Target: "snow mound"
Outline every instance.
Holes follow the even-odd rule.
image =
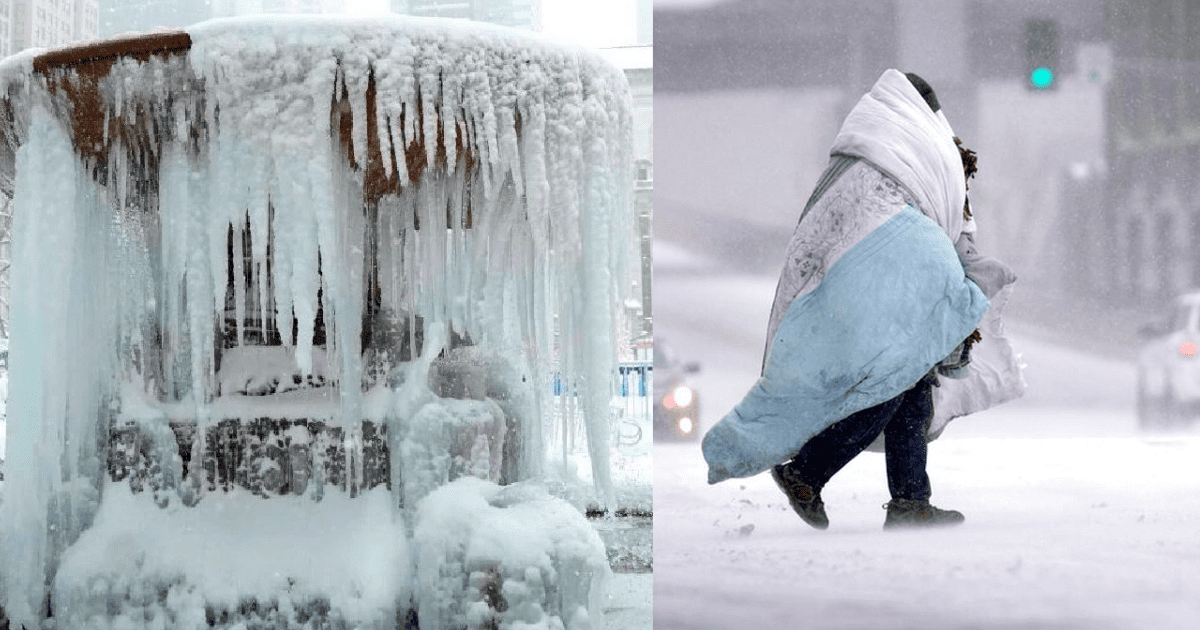
[[[566,502],[548,495],[542,488],[526,483],[502,486],[472,478],[462,478],[429,494],[419,506],[413,542],[416,567],[416,592],[422,630],[445,630],[453,628],[511,630],[539,628],[545,630],[586,630],[600,623],[604,586],[610,574],[603,542],[581,513]]]

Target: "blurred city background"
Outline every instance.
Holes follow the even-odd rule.
[[[957,135],[979,154],[979,172],[970,189],[981,249],[1013,265],[1021,279],[1010,312],[1099,351],[1127,359],[1136,356],[1138,325],[1180,291],[1200,284],[1200,222],[1191,172],[1200,165],[1200,3],[1190,0],[1117,1],[1085,0],[736,0],[657,0],[654,14],[657,49],[656,139],[658,143],[655,230],[659,240],[709,254],[743,270],[775,273],[794,223],[826,161],[829,146],[845,114],[887,67],[919,73],[932,84]]]

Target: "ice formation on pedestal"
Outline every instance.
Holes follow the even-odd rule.
[[[597,531],[585,521],[579,521],[577,511],[565,502],[523,485],[503,487],[476,479],[465,478],[437,489],[421,506],[414,541],[416,576],[414,587],[422,604],[420,626],[428,630],[507,628],[558,628],[577,629],[598,627],[600,621],[589,617],[599,611],[609,571],[604,546]],[[467,597],[452,597],[466,583]]]
[[[557,377],[578,391],[599,496],[611,497],[608,420],[628,245],[635,237],[631,198],[631,106],[622,72],[590,53],[505,29],[441,20],[273,17],[211,21],[180,32],[146,36],[144,46],[56,57],[24,53],[0,65],[9,143],[17,147],[11,363],[6,494],[0,518],[6,557],[0,580],[10,618],[28,624],[44,613],[45,585],[63,551],[91,525],[114,453],[154,464],[129,477],[131,486],[153,489],[156,502],[194,505],[222,479],[252,484],[256,492],[306,493],[318,500],[330,473],[351,496],[378,484],[367,479],[377,472],[410,519],[418,499],[459,471],[498,481],[536,477],[552,439],[552,385]],[[284,454],[249,471],[212,461],[205,443],[232,435],[227,418],[250,419],[274,418],[260,429],[254,448]],[[447,408],[462,432],[418,438],[444,424]],[[190,473],[171,439],[190,446]],[[306,418],[309,432],[298,431],[288,418]],[[368,447],[384,439],[390,459]]]

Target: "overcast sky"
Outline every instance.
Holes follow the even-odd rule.
[[[600,47],[632,44],[636,39],[636,0],[542,0],[543,18],[543,31],[549,35],[587,45]],[[345,0],[347,11],[359,14],[388,13],[389,0]]]

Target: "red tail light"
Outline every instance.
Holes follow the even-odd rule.
[[[1196,343],[1191,341],[1185,341],[1179,345],[1179,351],[1181,355],[1187,358],[1192,358],[1196,356],[1198,352],[1198,347]]]

